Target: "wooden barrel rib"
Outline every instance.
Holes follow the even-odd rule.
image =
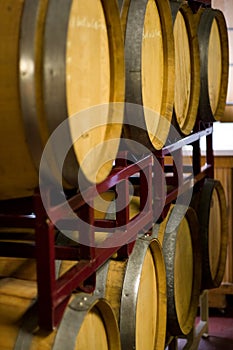
[[[120,261],[111,259],[97,274],[96,295],[105,297],[111,304],[119,321],[121,344],[123,350],[134,349],[140,350],[141,349],[164,349],[166,330],[166,282],[164,262],[160,245],[157,240],[139,238],[136,242],[133,251],[128,260]]]
[[[225,270],[227,251],[228,238],[227,217],[227,211],[225,193],[220,181],[211,179],[206,179],[206,180],[200,194],[198,209],[198,214],[200,225],[202,260],[202,289],[206,289],[215,288],[219,286],[222,280]]]
[[[65,188],[78,187],[77,176],[79,168],[87,180],[94,183],[103,181],[109,173],[116,155],[122,128],[123,116],[123,103],[112,109],[108,103],[124,102],[124,49],[117,0],[59,1],[50,0],[20,1],[8,0],[1,4],[0,18],[1,48],[0,92],[2,101],[0,111],[2,120],[1,127],[1,151],[0,199],[31,196],[38,185],[38,173],[41,157],[46,143],[51,135],[62,122],[67,122],[63,129],[62,140],[57,140],[56,148],[52,142],[47,149],[50,163],[46,175],[51,181],[62,180]],[[77,130],[82,130],[85,119],[85,128],[88,120],[87,114],[80,111],[91,109],[91,123],[95,125],[89,133],[84,131],[80,138],[76,140]],[[66,144],[70,145],[71,149],[64,161],[63,178],[60,169],[62,160],[58,148]],[[71,116],[82,113],[75,123]],[[85,158],[93,148],[90,157],[88,162]],[[94,112],[92,106],[97,106]]]
[[[18,84],[18,60],[20,29],[20,24],[23,8],[23,1],[11,1],[0,2],[0,31],[1,35],[0,46],[0,59],[1,63],[0,76],[1,116],[1,146],[0,161],[1,165],[0,178],[0,198],[11,197],[18,193],[23,196],[31,195],[38,182],[36,171],[24,136],[24,132],[20,107],[20,102]],[[24,190],[20,189],[23,183]]]
[[[163,147],[167,138],[171,122],[174,97],[174,42],[172,28],[172,21],[169,1],[163,0],[131,1],[127,0],[122,2],[121,13],[122,27],[124,31],[125,45],[126,79],[126,95],[125,99],[126,103],[125,114],[124,133],[127,138],[132,139],[151,149],[159,149]],[[144,108],[135,108],[134,105],[139,105]]]
[[[200,61],[198,39],[194,18],[191,8],[185,3],[181,4],[176,2],[171,2],[171,7],[173,19],[173,25],[175,52],[175,87],[174,110],[174,117],[175,124],[181,132],[182,134],[187,135],[191,133],[195,124],[197,115],[200,92]]]
[[[166,269],[167,287],[167,330],[169,335],[178,336],[187,335],[193,328],[198,306],[201,287],[201,255],[200,250],[199,227],[198,219],[196,213],[192,208],[188,208],[187,213],[183,205],[176,205],[171,207],[165,220],[159,225],[158,223],[153,230],[153,237],[157,236],[162,245]]]
[[[89,349],[98,350],[120,350],[120,342],[118,325],[111,307],[104,299],[100,300],[94,296],[89,295],[82,293],[72,295],[61,322],[58,328],[51,332],[44,331],[38,327],[35,301],[37,290],[35,282],[11,278],[5,278],[0,280],[0,332],[5,335],[0,338],[0,349],[7,349],[45,349],[63,350],[66,348],[68,350],[74,349],[83,350]]]
[[[199,10],[196,16],[199,46],[200,48],[201,85],[201,91],[199,103],[198,115],[201,121],[211,122],[217,120],[221,120],[223,116],[225,108],[227,94],[229,62],[228,41],[228,37],[226,23],[223,13],[219,10],[206,8],[205,10]]]

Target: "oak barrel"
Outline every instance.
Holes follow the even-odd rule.
[[[161,224],[156,224],[153,230],[153,236],[158,238],[162,246],[166,269],[167,289],[167,332],[169,335],[178,336],[186,335],[192,330],[197,312],[201,287],[201,258],[199,232],[199,225],[196,213],[192,208],[186,208],[185,206],[176,204],[177,205],[171,206],[166,218]]]
[[[132,252],[128,259],[124,260],[116,260],[112,259],[105,264],[97,273],[97,283],[95,293],[98,297],[105,297],[109,302],[114,310],[119,323],[120,330],[121,344],[123,350],[134,349],[141,350],[164,349],[166,332],[166,286],[165,267],[161,247],[158,241],[150,238],[138,238]]]
[[[0,257],[0,278],[9,277],[25,280],[37,281],[36,270],[36,262],[34,259],[22,258],[10,258]]]
[[[123,31],[125,46],[126,84],[124,132],[126,138],[134,140],[150,149],[159,149],[163,147],[166,141],[170,127],[174,98],[174,41],[172,27],[172,19],[169,1],[165,0],[127,0],[125,1],[120,1],[121,7],[121,20]],[[136,152],[136,146],[133,151]]]
[[[197,27],[200,52],[201,82],[201,91],[199,103],[198,114],[199,118],[204,121],[209,122],[220,120],[223,116],[226,102],[228,82],[229,58],[228,41],[228,37],[226,23],[224,15],[220,10],[207,8],[199,10],[196,16]]]
[[[35,301],[37,291],[35,282],[11,278],[3,278],[0,282],[0,332],[2,335],[0,339],[0,348],[6,350],[15,349],[56,349],[99,350],[117,350],[121,349],[120,345],[119,330],[115,316],[109,304],[106,300],[82,293],[72,295],[61,322],[57,329],[51,332],[44,331],[38,327],[37,312]]]
[[[194,127],[197,115],[200,92],[200,60],[197,31],[195,24],[194,15],[190,7],[186,3],[170,2],[173,20],[173,25],[175,52],[175,87],[174,110],[174,125],[180,130],[182,134],[187,135],[191,133]]]
[[[77,187],[78,169],[87,181],[94,183],[103,181],[109,173],[117,153],[123,118],[123,103],[115,107],[108,103],[124,102],[124,51],[117,0],[89,0],[85,1],[69,0],[37,0],[33,1],[7,0],[0,4],[0,88],[1,102],[0,106],[1,122],[0,161],[1,165],[0,180],[0,199],[31,196],[38,185],[38,171],[43,150],[49,138],[59,125],[63,125],[61,132],[47,147],[47,165],[44,176],[53,182],[61,178],[65,188]],[[60,156],[66,145],[71,147],[66,157]],[[63,176],[60,175],[63,164]]]
[[[198,207],[198,211],[197,211],[200,224],[201,245],[202,259],[202,289],[217,288],[221,283],[225,270],[228,240],[228,229],[226,199],[224,191],[220,181],[212,179],[206,179],[199,196]]]

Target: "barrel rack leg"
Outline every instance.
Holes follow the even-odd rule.
[[[209,314],[208,301],[208,292],[209,291],[205,290],[201,293],[200,298],[200,319],[197,325],[193,327],[192,331],[186,336],[187,341],[183,348],[181,349],[186,350],[197,350],[201,339],[202,337],[207,338],[208,336],[208,318]],[[178,350],[178,337],[174,337],[170,343],[169,342],[168,349],[171,350]]]
[[[187,338],[187,342],[183,349],[186,350],[194,350],[198,349],[199,343],[201,339],[201,337],[208,337],[208,315],[209,311],[208,306],[208,291],[204,290],[200,296],[200,319],[198,323],[193,329],[191,333],[189,334]]]

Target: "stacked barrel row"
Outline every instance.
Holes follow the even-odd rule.
[[[39,185],[39,172],[43,186],[51,186],[60,181],[65,189],[79,188],[79,178],[84,179],[85,185],[104,181],[109,174],[117,154],[121,137],[136,141],[151,151],[161,149],[167,143],[172,124],[182,137],[192,132],[198,119],[208,122],[221,119],[225,104],[228,69],[228,54],[226,28],[223,14],[219,10],[203,9],[194,15],[186,2],[171,2],[164,0],[126,0],[118,3],[114,0],[90,0],[80,1],[44,0],[28,1],[8,0],[0,4],[0,97],[1,133],[0,200],[31,196]],[[206,288],[203,267],[210,270],[208,280],[215,286],[220,283],[226,245],[224,216],[224,200],[218,192],[219,186],[214,183],[207,200],[203,199],[205,186],[196,198],[207,209],[198,211],[193,198],[193,209],[184,214],[182,207],[172,207],[164,222],[154,227],[152,236],[139,238],[128,260],[111,259],[98,274],[95,296],[74,293],[58,329],[48,334],[38,328],[34,303],[36,299],[36,277],[30,260],[1,260],[0,301],[0,332],[7,335],[1,338],[3,349],[40,347],[80,349],[163,349],[169,335],[187,335],[192,329],[201,288]],[[213,188],[217,190],[215,198],[220,201],[219,210],[219,248],[215,257],[211,258],[212,247],[208,248],[210,227],[210,212]],[[200,253],[201,235],[205,230],[207,246]],[[135,115],[133,105],[144,106]],[[208,257],[206,262],[201,261],[203,256]],[[137,210],[137,202],[131,210]],[[64,147],[68,151],[62,156]]]
[[[193,329],[201,290],[218,287],[223,277],[226,257],[227,239],[226,204],[224,192],[220,182],[207,178],[201,190],[195,192],[189,208],[179,204],[172,205],[165,218],[161,223],[154,223],[151,234],[140,235],[129,258],[123,259],[115,255],[98,270],[94,295],[89,295],[75,292],[71,297],[68,307],[57,330],[52,332],[46,332],[38,328],[36,301],[36,268],[35,261],[30,259],[0,258],[0,329],[6,336],[1,338],[1,346],[5,349],[41,347],[41,343],[52,349],[63,349],[65,344],[70,349],[158,349],[162,350],[172,337],[187,336]],[[96,218],[113,218],[112,205],[113,193],[105,193],[107,207],[106,212],[96,212]],[[130,203],[130,217],[137,215],[140,209],[140,197],[133,197]],[[57,277],[78,262],[57,261]],[[56,241],[61,243],[62,236]]]
[[[192,133],[197,117],[206,121],[220,120],[223,113],[226,96],[228,72],[228,42],[224,17],[220,10],[203,9],[194,15],[186,3],[153,0],[143,1],[123,1],[120,11],[115,1],[68,1],[64,4],[53,0],[21,1],[8,1],[1,4],[1,56],[0,83],[1,103],[0,107],[1,121],[1,146],[0,199],[31,196],[39,183],[39,174],[46,186],[58,181],[67,189],[79,187],[79,178],[88,184],[102,181],[108,176],[117,153],[121,137],[129,138],[151,150],[162,148],[166,143],[172,123],[183,136]],[[144,106],[143,110],[132,109],[131,105]]]
[[[132,253],[128,259],[121,259],[116,256],[112,257],[97,273],[96,296],[106,298],[112,306],[119,324],[122,349],[163,349],[173,337],[185,337],[192,331],[194,326],[201,293],[204,290],[218,287],[222,280],[225,268],[228,236],[227,230],[226,203],[224,191],[220,182],[213,179],[205,179],[203,186],[195,189],[189,206],[179,203],[172,204],[164,220],[159,223],[154,223],[151,231],[147,234],[139,234]],[[130,217],[132,218],[140,212],[140,198],[134,196],[130,203]],[[110,205],[106,211],[105,218],[115,218]],[[108,202],[111,195],[106,193],[104,197]],[[101,218],[100,213],[96,217]]]

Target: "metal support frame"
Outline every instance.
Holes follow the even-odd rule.
[[[95,273],[98,268],[117,251],[120,250],[122,256],[128,256],[132,250],[138,231],[145,231],[152,226],[153,216],[152,205],[145,205],[145,195],[150,197],[147,203],[152,203],[152,193],[151,186],[146,185],[152,183],[152,156],[147,156],[133,164],[116,167],[107,179],[101,184],[96,185],[97,193],[103,193],[114,186],[118,187],[118,196],[124,209],[117,213],[117,217],[112,224],[116,231],[112,238],[108,238],[107,248],[80,245],[76,247],[62,246],[56,246],[55,242],[56,228],[56,222],[51,222],[43,206],[40,194],[36,192],[33,198],[26,202],[30,207],[23,207],[23,215],[20,201],[10,201],[15,210],[13,214],[6,212],[0,214],[0,223],[2,227],[16,227],[21,228],[30,227],[35,230],[35,243],[31,242],[22,244],[16,241],[9,242],[10,238],[10,232],[6,242],[0,241],[0,256],[17,256],[36,258],[37,265],[38,307],[39,327],[50,330],[57,326],[60,321],[71,294],[77,288],[90,292],[95,289]],[[141,200],[141,214],[140,218],[129,219],[128,192],[128,177],[140,171],[141,185],[148,190],[146,195],[142,191]],[[81,194],[74,195],[68,201],[74,212],[79,211],[79,215],[89,223],[95,224],[94,208],[90,206],[95,192],[91,186],[84,195],[89,200],[85,204]],[[78,260],[77,264],[56,280],[55,274],[55,259]],[[66,212],[63,203],[50,209],[56,214],[57,220],[67,220],[67,224],[72,227],[73,223],[66,216]],[[82,225],[73,228],[83,234]],[[33,216],[24,214],[34,212]],[[106,222],[102,222],[104,228]],[[3,202],[0,206],[4,207]]]
[[[186,350],[197,350],[201,339],[201,337],[208,337],[208,314],[209,310],[208,305],[208,291],[204,290],[200,296],[200,319],[197,325],[193,329],[191,333],[187,336],[187,342],[183,349]]]
[[[193,171],[194,177],[194,181],[195,185],[202,187],[203,181],[206,177],[213,178],[214,176],[214,159],[212,143],[213,141],[213,129],[211,125],[209,125],[201,131],[195,133],[187,139],[184,143],[192,145],[193,150],[192,155]],[[199,304],[200,304],[200,319],[198,323],[194,325],[192,331],[185,337],[187,341],[183,349],[186,350],[197,350],[201,339],[201,337],[208,337],[208,314],[209,310],[208,303],[208,292],[209,291],[205,290],[201,292]],[[206,137],[206,160],[205,164],[201,168],[201,160],[200,141],[201,137]],[[167,346],[169,350],[178,350],[178,341],[179,337],[171,337]],[[183,165],[181,160],[182,156],[180,153],[174,153],[179,157],[175,164],[181,169],[176,169],[174,179],[176,182],[176,175],[179,171],[183,171]],[[171,193],[170,198],[175,197],[173,193]],[[177,187],[176,188],[172,191],[177,193]],[[166,199],[169,201],[169,195]],[[168,153],[164,149],[163,152]],[[176,143],[175,147],[179,146]],[[182,185],[185,187],[185,184]]]
[[[25,243],[14,241],[10,242],[10,233],[7,237],[7,243],[1,238],[0,245],[0,256],[30,257],[36,258],[37,272],[39,327],[51,330],[59,324],[71,293],[78,288],[91,293],[95,287],[95,271],[117,251],[119,258],[129,257],[139,232],[148,232],[158,215],[165,216],[167,209],[178,193],[178,174],[183,173],[184,169],[181,150],[184,145],[193,145],[193,162],[195,183],[201,182],[205,177],[213,175],[212,126],[193,134],[155,153],[157,162],[153,161],[152,155],[145,156],[133,164],[120,161],[116,161],[116,166],[104,182],[95,186],[94,192],[92,186],[86,190],[84,200],[80,193],[72,196],[67,200],[74,212],[98,230],[102,228],[114,228],[116,233],[108,239],[108,248],[78,245],[74,246],[56,245],[55,235],[57,231],[56,224],[60,221],[65,221],[71,228],[84,234],[82,227],[73,227],[74,223],[67,217],[64,203],[51,207],[51,211],[56,214],[57,222],[51,222],[44,208],[39,191],[36,192],[33,198],[12,200],[0,202],[0,226],[6,227],[29,228],[35,229],[35,242]],[[113,188],[117,188],[118,200],[122,209],[116,211],[116,220],[94,220],[94,210],[92,204],[96,191],[101,194]],[[140,213],[132,219],[129,218],[129,180],[134,174],[139,174],[138,180],[140,185]],[[164,172],[166,174],[165,157],[175,153],[176,160],[172,167],[173,175],[172,174],[173,189],[169,193],[165,192],[165,181]],[[55,263],[57,259],[77,261],[77,264],[57,279],[55,273]],[[199,141],[204,135],[207,139],[207,160],[205,166],[200,168],[199,164],[200,160]],[[184,178],[179,186],[183,193],[193,185],[189,178]],[[47,192],[49,202],[50,191]],[[95,233],[90,232],[90,238]]]
[[[182,349],[185,350],[197,350],[202,337],[208,338],[208,319],[209,315],[208,298],[208,292],[209,291],[205,290],[201,293],[199,300],[200,308],[200,318],[198,322],[195,327],[193,327],[192,331],[185,337],[187,341]],[[171,350],[178,350],[178,337],[174,337],[170,342],[168,345],[168,349]]]

